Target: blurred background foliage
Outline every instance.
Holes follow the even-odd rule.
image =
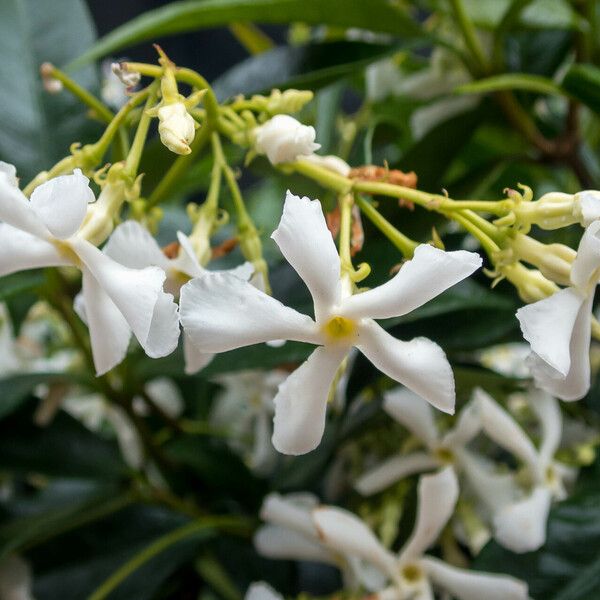
[[[600,186],[600,3],[596,0],[465,0],[464,4],[485,54],[479,57],[450,0],[185,0],[180,2],[73,0],[4,0],[0,1],[0,159],[15,164],[24,182],[65,155],[72,141],[94,141],[102,129],[69,94],[50,95],[44,92],[37,69],[44,60],[66,68],[85,88],[100,95],[103,76],[97,62],[109,56],[155,61],[151,42],[159,42],[175,63],[196,69],[210,80],[220,99],[291,87],[316,90],[316,98],[302,113],[303,122],[314,124],[324,152],[341,155],[353,165],[381,164],[418,173],[420,189],[437,193],[444,188],[455,198],[498,199],[518,182],[532,186],[537,197],[548,191],[574,192]],[[71,385],[94,389],[87,375],[71,371],[0,376],[0,557],[22,552],[33,565],[36,598],[44,600],[185,598],[239,599],[250,582],[265,578],[286,595],[308,588],[321,595],[335,591],[338,577],[331,568],[268,562],[252,552],[251,535],[261,501],[267,491],[311,490],[325,496],[332,472],[360,441],[390,428],[378,407],[383,384],[371,366],[359,358],[352,369],[345,408],[332,415],[321,447],[304,457],[280,457],[270,477],[256,476],[230,448],[221,434],[202,429],[172,429],[154,414],[145,420],[145,429],[169,474],[168,489],[155,489],[122,461],[114,436],[93,433],[68,414],[58,411],[46,427],[33,419],[48,391]],[[423,334],[441,344],[455,365],[459,403],[466,400],[475,385],[482,385],[499,399],[523,383],[482,368],[476,351],[520,338],[514,312],[520,301],[507,284],[492,290],[483,272],[402,319],[387,323],[401,339]],[[548,544],[538,552],[516,556],[490,542],[474,563],[475,568],[511,573],[527,581],[533,598],[569,600],[597,599],[600,586],[600,467],[593,463],[584,473],[572,498],[552,509]],[[294,365],[309,354],[304,344],[289,343],[281,348],[247,348],[224,354],[197,376],[184,377],[181,352],[156,361],[137,352],[118,369],[135,390],[158,376],[172,377],[184,398],[186,420],[205,424],[218,386],[214,377],[236,370]],[[241,182],[265,244],[276,298],[306,310],[309,295],[286,266],[268,237],[278,222],[285,189],[317,198],[321,192],[308,181],[271,172],[265,161],[256,160]],[[204,199],[211,159],[200,155],[165,200],[159,242],[171,243],[176,229],[188,229],[184,203]],[[449,249],[464,246],[464,236],[425,212],[380,203],[380,210],[407,235],[426,242],[436,225]],[[0,301],[7,303],[16,331],[36,300],[44,275],[32,271],[0,279]],[[368,285],[384,281],[402,257],[366,223],[366,245],[357,258],[374,266]],[[155,140],[144,154],[144,195],[150,194],[174,158]],[[596,424],[600,407],[599,390],[594,385],[588,399],[565,408]],[[410,531],[415,485],[404,491],[400,533]],[[359,510],[363,503],[345,482],[334,499]],[[242,515],[248,523],[237,531],[209,515]],[[578,232],[561,229],[561,242],[575,246]],[[372,400],[353,410],[355,399],[368,387]],[[244,157],[232,149],[230,157],[239,165]]]

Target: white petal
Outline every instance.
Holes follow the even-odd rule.
[[[27,232],[35,236],[45,239],[50,236],[49,231],[33,209],[29,201],[19,189],[14,184],[11,178],[5,172],[0,172],[0,221],[4,222],[16,228]]]
[[[107,408],[106,418],[112,426],[114,430],[121,453],[126,464],[130,467],[137,470],[142,468],[144,461],[144,452],[142,442],[138,433],[130,418],[121,407],[112,405]]]
[[[357,347],[378,369],[396,381],[404,385],[442,411],[453,414],[455,402],[455,390],[452,370],[442,349],[435,343],[425,338],[416,338],[408,342],[397,340],[372,321],[368,321],[361,325]]]
[[[433,409],[428,402],[407,388],[397,388],[384,394],[383,408],[390,416],[403,425],[430,448],[434,446],[438,440],[438,429],[434,419]]]
[[[559,291],[549,297],[519,309],[516,314],[519,321],[524,338],[530,343],[532,351],[565,377],[571,366],[570,343],[575,323],[580,310],[585,301],[585,297],[576,288],[567,288]]]
[[[413,258],[404,264],[398,273],[388,282],[371,290],[351,296],[343,302],[343,314],[350,317],[367,317],[378,319],[394,317],[404,315],[416,309],[470,275],[482,265],[482,259],[478,254],[461,250],[459,251],[447,252],[426,244],[417,247]]]
[[[536,449],[531,440],[511,415],[502,408],[494,399],[481,389],[475,389],[474,396],[480,406],[482,427],[487,435],[500,446],[522,460],[528,467],[534,476],[538,473],[539,459]]]
[[[184,331],[183,338],[183,344],[185,368],[185,373],[188,375],[196,374],[211,362],[215,355],[211,353],[202,353],[195,347],[190,338],[188,333]]]
[[[97,375],[99,376],[107,372],[122,361],[126,354],[131,335],[131,330],[127,322],[115,304],[98,283],[90,271],[84,268],[83,272],[82,288],[86,320],[89,330],[93,357]]]
[[[419,558],[427,548],[434,544],[442,530],[452,515],[458,498],[459,490],[457,478],[452,467],[448,467],[434,475],[427,475],[420,478],[418,489],[418,505],[416,523],[415,527],[408,541],[401,551],[398,561],[405,562]]]
[[[72,175],[65,175],[54,178],[37,187],[32,193],[30,202],[33,209],[49,230],[55,237],[63,239],[69,238],[79,229],[86,215],[88,203],[95,202],[95,196],[89,185],[89,179],[82,174],[77,168]]]
[[[572,264],[571,273],[571,280],[574,285],[584,289],[592,279],[594,284],[598,282],[598,277],[595,273],[600,265],[600,221],[594,221],[591,225],[587,227],[580,241],[576,257]]]
[[[161,377],[148,382],[145,387],[146,392],[151,399],[168,415],[172,418],[177,418],[183,413],[185,406],[181,393],[179,389],[171,379]]]
[[[24,270],[44,267],[70,265],[70,261],[64,256],[60,254],[55,246],[44,240],[4,223],[0,223],[0,276]]]
[[[245,346],[276,339],[284,339],[319,343],[320,337],[315,323],[307,316],[285,306],[273,298],[258,290],[249,283],[227,273],[206,273],[203,277],[190,281],[181,288],[180,312],[182,324],[195,346],[204,353],[222,352]]]
[[[175,303],[172,295],[167,293],[161,292],[155,305],[149,332],[146,340],[142,344],[147,355],[153,358],[157,358],[166,356],[170,354],[177,348],[180,332],[178,305]]]
[[[355,556],[371,563],[393,578],[397,576],[397,566],[395,557],[387,551],[368,526],[351,512],[339,508],[323,506],[313,510],[313,519],[316,525],[320,538],[324,544],[333,550],[345,555]]]
[[[580,399],[586,395],[590,387],[590,359],[589,359],[593,295],[590,295],[581,308],[574,325],[569,347],[569,352],[571,356],[571,366],[566,376],[554,370],[545,362],[535,354],[531,354],[530,366],[537,387],[560,399],[568,401]]]
[[[317,537],[317,531],[311,516],[312,510],[318,506],[318,499],[313,494],[290,494],[283,496],[277,493],[270,493],[265,497],[260,513],[261,519],[284,528],[293,530],[307,537]]]
[[[18,187],[19,182],[18,180],[16,167],[9,163],[0,160],[0,173],[4,174],[7,178],[8,182],[14,187]]]
[[[102,288],[118,308],[141,345],[145,349],[150,341],[153,347],[147,347],[150,352],[157,350],[154,339],[149,339],[156,305],[162,292],[162,286],[165,279],[165,274],[163,270],[157,267],[148,267],[144,269],[131,269],[115,262],[88,242],[74,237],[71,243],[73,248]],[[86,307],[89,319],[90,305],[86,296]],[[110,335],[110,330],[105,330],[103,335]]]
[[[243,600],[284,600],[283,596],[279,594],[269,585],[263,582],[258,582],[252,584],[248,589],[246,594]]]
[[[116,227],[103,249],[105,254],[120,264],[133,269],[142,269],[149,266],[157,266],[166,271],[169,267],[170,261],[163,253],[155,239],[142,225],[135,221],[129,220]]]
[[[319,347],[313,351],[310,357],[281,384],[274,399],[275,409],[273,439],[273,444],[278,451],[285,454],[299,455],[307,453],[317,447],[324,433],[328,395],[336,373],[343,359],[347,353],[347,349],[334,347]]]
[[[438,559],[431,557],[426,557],[420,562],[435,585],[445,591],[458,600],[528,600],[528,585],[515,578],[509,576],[475,572],[454,567]]]
[[[551,491],[545,487],[537,487],[526,499],[508,505],[497,514],[493,520],[495,530],[494,537],[498,543],[510,550],[519,553],[536,550],[544,544],[546,539],[546,527],[551,501]]]
[[[328,564],[337,565],[337,561],[331,552],[316,542],[296,532],[277,526],[267,525],[259,528],[254,537],[254,545],[258,553],[265,557],[275,559],[321,562]]]
[[[173,261],[173,265],[175,268],[191,277],[198,277],[204,274],[205,270],[200,264],[195,251],[190,240],[186,235],[179,231],[178,230],[177,236],[180,246],[179,256]]]
[[[529,395],[529,401],[541,424],[542,429],[541,442],[539,450],[539,454],[542,464],[546,465],[550,464],[559,446],[562,434],[562,413],[558,402],[551,396],[542,392],[537,391]]]
[[[459,413],[456,425],[443,437],[442,445],[453,448],[463,447],[469,443],[480,431],[482,426],[481,424],[480,405],[476,402],[471,400]]]
[[[364,496],[372,495],[385,489],[400,480],[411,475],[436,468],[439,462],[428,454],[421,452],[415,452],[407,455],[397,455],[390,458],[361,476],[354,484],[355,489]]]
[[[326,317],[331,308],[340,301],[340,260],[331,234],[327,227],[320,202],[306,197],[298,197],[288,191],[286,197],[281,221],[272,236],[287,260],[306,284],[313,298],[317,322],[322,317]]]
[[[579,202],[581,215],[581,224],[585,227],[587,227],[595,221],[600,220],[600,193],[595,190],[585,190],[576,194],[576,198]]]

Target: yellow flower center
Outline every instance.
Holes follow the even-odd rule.
[[[451,449],[443,447],[439,447],[435,449],[434,453],[437,459],[441,462],[447,464],[452,464],[454,461],[454,454]]]
[[[350,341],[355,336],[357,327],[356,322],[345,317],[339,316],[334,316],[328,320],[322,328],[322,330],[331,341]]]
[[[62,240],[53,240],[53,244],[57,249],[63,258],[65,258],[76,267],[81,267],[81,261],[79,257],[73,249],[69,243]]]
[[[414,564],[407,564],[402,569],[402,577],[410,583],[414,583],[418,581],[418,580],[422,578],[422,573],[421,569],[418,565]]]

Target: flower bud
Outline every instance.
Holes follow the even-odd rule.
[[[587,227],[594,221],[600,219],[600,191],[592,190],[585,190],[575,194],[575,204],[574,213],[583,227]]]
[[[162,143],[171,151],[177,154],[186,155],[191,153],[190,145],[194,138],[195,134],[196,122],[188,112],[183,102],[176,102],[176,103],[164,105],[158,109],[159,126],[158,129]]]
[[[305,160],[339,174],[345,177],[349,176],[352,169],[349,164],[337,156],[333,155],[319,156],[321,155],[312,154],[305,157]]]
[[[561,285],[570,285],[571,265],[577,254],[575,250],[565,245],[556,243],[550,244],[544,244],[526,235],[518,234],[510,241],[510,246],[514,253],[515,257],[536,267],[544,277]]]
[[[539,200],[532,202],[520,202],[513,209],[519,223],[529,225],[534,224],[545,230],[552,230],[564,227],[578,222],[579,219],[576,213],[575,195],[558,192],[553,192],[543,195]]]
[[[513,264],[504,266],[499,269],[506,279],[512,283],[517,290],[519,296],[525,303],[533,303],[548,297],[555,293],[559,288],[552,282],[545,278],[540,271],[526,268],[520,263]]]
[[[294,161],[300,156],[309,156],[316,150],[320,148],[320,144],[315,143],[316,132],[313,127],[304,125],[289,115],[277,115],[255,130],[255,149],[260,154],[266,154],[270,162],[275,165],[281,163]]]
[[[129,71],[126,67],[126,63],[114,62],[111,65],[111,71],[121,82],[124,85],[128,88],[132,88],[138,85],[140,81],[141,77],[140,73],[136,71]]]

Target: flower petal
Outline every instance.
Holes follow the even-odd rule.
[[[584,190],[576,194],[576,198],[579,202],[581,217],[581,224],[585,227],[587,227],[595,221],[600,220],[600,193],[595,190]]]
[[[19,189],[15,186],[12,178],[5,172],[0,171],[0,221],[4,222],[37,237],[44,239],[49,237],[49,231],[33,209],[29,201]]]
[[[316,325],[309,317],[285,306],[280,302],[260,291],[250,284],[230,274],[214,272],[189,282],[181,288],[180,313],[183,326],[195,346],[204,353],[222,352],[245,346],[276,339],[284,339],[320,343],[320,338]]]
[[[422,244],[416,248],[413,258],[404,264],[398,273],[386,283],[371,290],[351,296],[343,302],[343,312],[345,316],[357,318],[364,317],[379,319],[402,316],[416,309],[470,275],[482,265],[482,259],[478,254],[461,250],[459,251],[447,252],[426,244]]]
[[[442,589],[458,600],[517,600],[527,600],[529,596],[527,584],[515,578],[505,575],[497,575],[489,573],[479,573],[454,567],[436,558],[430,557],[424,557],[421,563],[434,585]]]
[[[574,285],[581,288],[585,288],[593,277],[595,285],[598,280],[598,276],[594,274],[600,265],[600,221],[595,221],[587,227],[580,241],[578,248],[577,255],[571,267],[571,280]]]
[[[153,323],[154,311],[162,291],[162,286],[165,279],[165,274],[163,270],[157,267],[148,267],[144,269],[130,269],[114,261],[85,240],[73,238],[71,245],[85,265],[90,271],[98,283],[118,308],[141,345],[145,349],[151,341],[153,346],[147,348],[151,353],[157,350],[154,339],[149,339]],[[89,319],[89,308],[87,296],[85,300]],[[102,335],[111,335],[110,330],[105,330]]]
[[[431,456],[423,452],[416,452],[406,455],[395,455],[365,473],[355,482],[354,486],[357,491],[364,496],[369,496],[377,493],[387,488],[393,484],[413,474],[437,468],[440,464]]]
[[[455,398],[454,375],[443,350],[436,344],[426,338],[416,338],[408,342],[401,341],[394,338],[373,321],[368,321],[361,325],[357,347],[379,370],[418,394],[438,409],[450,414],[454,412]]]
[[[567,288],[559,291],[549,297],[519,309],[516,314],[519,321],[524,338],[530,343],[532,351],[557,371],[564,376],[568,373],[571,365],[570,344],[576,320],[580,310],[585,301],[585,297],[575,288]]]
[[[178,306],[174,301],[174,297],[170,294],[160,292],[154,308],[150,329],[148,333],[147,338],[142,344],[147,355],[153,358],[158,358],[170,355],[177,348],[180,332]]]
[[[487,436],[500,446],[520,459],[531,471],[534,476],[538,474],[539,464],[539,458],[536,449],[531,440],[511,415],[502,408],[494,399],[481,389],[477,388],[474,393],[475,401],[480,404],[482,426]]]
[[[493,521],[495,530],[494,537],[499,544],[508,549],[518,553],[533,551],[539,549],[546,541],[546,527],[551,501],[551,492],[547,487],[535,487],[533,492],[525,499],[508,505],[495,515]]]
[[[62,239],[68,238],[77,232],[85,217],[88,204],[95,201],[95,196],[89,185],[89,179],[83,175],[78,168],[71,175],[64,175],[49,180],[36,188],[32,193],[30,203],[32,208],[54,237]]]
[[[200,277],[207,271],[200,265],[195,251],[190,240],[186,235],[179,231],[178,230],[177,236],[180,246],[179,256],[173,261],[173,265],[175,268],[191,277]]]
[[[249,587],[243,600],[284,600],[283,596],[279,594],[269,585],[263,582],[255,582]]]
[[[61,255],[55,246],[46,241],[5,223],[0,223],[0,276],[24,270],[52,266],[64,266],[72,264],[65,256]]]
[[[345,555],[357,557],[374,565],[393,578],[397,578],[397,563],[394,555],[385,548],[366,524],[351,512],[335,507],[322,506],[314,510],[312,516],[322,542],[334,551]]]
[[[123,360],[126,354],[131,335],[131,330],[126,320],[112,300],[105,292],[88,269],[84,268],[83,273],[82,287],[86,321],[89,329],[93,357],[97,376],[103,375]]]
[[[401,551],[399,558],[400,563],[420,558],[424,551],[430,547],[437,539],[440,533],[452,515],[458,498],[459,490],[457,477],[452,467],[447,467],[438,473],[433,475],[421,476],[418,487],[418,505],[416,523],[415,527],[408,541]]]
[[[474,401],[470,401],[459,413],[456,425],[451,430],[447,432],[442,441],[442,445],[452,448],[463,447],[469,443],[480,431],[482,426],[481,422],[480,407],[478,403]]]
[[[103,249],[105,254],[123,266],[134,269],[142,269],[149,266],[157,266],[167,271],[169,267],[170,261],[163,253],[155,239],[142,225],[135,221],[129,220],[116,227]]]
[[[529,395],[530,406],[534,411],[540,422],[542,430],[541,439],[541,444],[538,452],[543,465],[549,465],[551,462],[560,444],[562,433],[562,415],[560,407],[556,399],[543,392],[535,391]]]
[[[285,454],[299,455],[307,453],[317,447],[324,433],[328,395],[336,373],[347,352],[347,348],[332,347],[319,347],[313,351],[310,357],[281,384],[274,399],[275,409],[273,439],[273,444],[278,451]]]
[[[340,260],[331,234],[327,227],[320,202],[306,197],[297,197],[288,190],[281,220],[271,237],[276,242],[284,256],[308,287],[315,305],[315,313],[317,321],[328,313],[333,306],[339,303],[341,286],[340,281]]]
[[[290,494],[283,496],[274,492],[267,495],[264,500],[261,508],[260,515],[261,519],[287,529],[290,529],[310,538],[317,536],[317,531],[311,516],[312,510],[318,506],[318,499],[313,495],[308,493]]]
[[[273,525],[266,525],[259,528],[254,537],[253,542],[258,553],[265,557],[275,559],[321,562],[326,564],[337,565],[336,559],[332,553],[318,543],[294,531]]]
[[[438,429],[434,419],[433,409],[428,402],[407,388],[396,388],[384,395],[383,408],[390,416],[403,425],[418,438],[424,442],[427,447],[432,448],[438,440]]]
[[[211,362],[215,355],[211,353],[202,353],[193,344],[187,332],[184,332],[183,337],[183,345],[185,368],[185,374],[190,375],[197,373]]]

